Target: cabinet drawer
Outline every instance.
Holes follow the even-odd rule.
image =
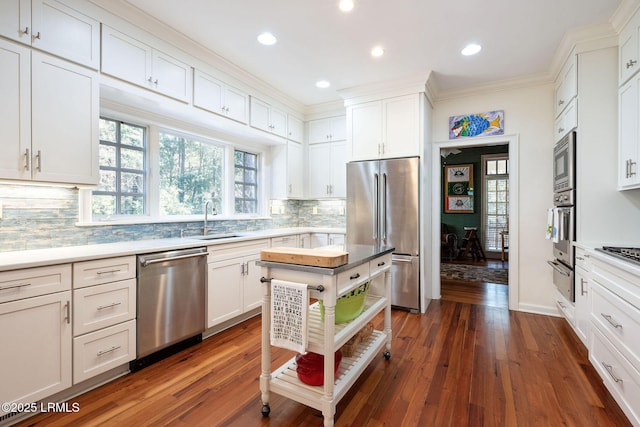
[[[253,240],[234,243],[216,245],[208,246],[208,256],[207,261],[208,263],[226,260],[237,256],[241,256],[259,253],[263,249],[268,249],[270,246],[270,239],[261,239],[259,240]]]
[[[591,335],[591,344],[589,354],[589,359],[602,378],[605,385],[612,395],[623,411],[634,425],[640,425],[640,392],[640,375],[608,341],[596,328]]]
[[[575,308],[574,304],[569,302],[563,295],[558,292],[555,293],[556,304],[561,313],[572,326],[575,326]]]
[[[271,238],[271,247],[298,247],[298,235],[291,235],[289,236],[284,236]]]
[[[388,267],[392,265],[392,256],[390,253],[382,257],[369,262],[369,266],[370,276],[372,277],[376,275],[381,271]]]
[[[84,262],[73,263],[73,288],[79,288],[134,278],[136,277],[136,260],[135,256],[129,256],[125,257],[111,258]]]
[[[128,280],[74,290],[73,294],[74,310],[74,337],[119,323],[136,318],[136,279],[128,279]]]
[[[366,263],[353,268],[338,274],[337,281],[337,293],[336,297],[340,297],[347,292],[364,283],[369,280],[369,264]]]
[[[587,271],[590,271],[590,254],[585,250],[581,248],[576,247],[575,250],[575,265],[582,268]]]
[[[640,335],[640,311],[623,300],[594,281],[591,286],[592,296],[592,301],[591,320],[600,330],[603,335],[607,337],[638,371],[640,371],[640,340],[637,339]]]
[[[73,382],[76,384],[94,376],[124,364],[134,359],[136,355],[136,321],[133,320],[78,337],[73,339],[73,353],[74,357]]]
[[[71,264],[66,264],[52,266],[0,272],[0,303],[63,291],[71,289]]]

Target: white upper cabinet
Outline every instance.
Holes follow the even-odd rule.
[[[0,178],[79,184],[97,184],[99,178],[98,155],[98,126],[99,112],[98,73],[91,70],[28,48],[8,41],[0,40],[0,127],[3,133],[3,152],[0,158]],[[60,102],[66,99],[74,102]]]
[[[276,145],[271,148],[271,163],[272,167],[271,178],[271,197],[275,199],[296,198],[303,198],[303,176],[304,152],[302,144],[292,141],[288,141],[284,145]]]
[[[297,142],[302,143],[304,139],[304,124],[302,120],[290,114],[287,114],[287,139]]]
[[[618,162],[618,185],[620,189],[627,189],[640,188],[640,177],[638,174],[638,162],[640,159],[640,140],[639,136],[640,128],[640,75],[637,75],[627,82],[619,91],[619,128],[618,153],[619,157]]]
[[[636,13],[619,34],[619,68],[619,85],[625,82],[640,69],[638,62],[640,51],[639,37],[640,31],[640,13]]]
[[[1,0],[0,5],[0,35],[92,68],[98,70],[100,63],[100,31],[99,22],[55,0]]]
[[[555,140],[558,141],[567,134],[573,129],[577,127],[578,121],[577,103],[574,98],[568,105],[561,113],[556,119],[555,124]]]
[[[555,84],[555,115],[557,118],[577,95],[577,55],[570,55],[557,78]]]
[[[194,106],[237,121],[243,123],[248,123],[248,107],[249,103],[247,94],[213,77],[198,70],[194,70],[194,93],[193,102]]]
[[[309,144],[322,143],[336,141],[346,140],[346,116],[340,116],[323,119],[308,121],[309,139]]]
[[[350,106],[347,110],[347,119],[348,133],[351,138],[352,159],[357,160],[367,159],[415,156],[420,154],[420,139],[419,94],[412,94]]]
[[[275,108],[269,104],[252,96],[250,99],[250,125],[258,129],[283,137],[287,137],[287,115],[282,111]]]
[[[308,146],[309,165],[308,170],[308,192],[307,196],[310,198],[342,198],[346,197],[346,159],[347,155],[346,142],[331,142],[333,143],[313,144]]]
[[[102,72],[134,84],[184,102],[190,102],[192,91],[192,74],[191,67],[168,54],[151,47],[144,43],[107,26],[102,25]]]

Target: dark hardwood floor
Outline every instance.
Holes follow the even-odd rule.
[[[462,303],[473,304],[481,304],[493,307],[508,308],[508,285],[492,283],[447,279],[442,278],[441,281],[441,296],[443,300],[453,301]],[[488,269],[497,268],[503,269],[508,267],[508,261],[492,260],[481,260],[477,261],[468,259],[466,260],[460,260],[446,261],[447,263],[458,264],[464,264],[484,267]]]
[[[626,426],[630,424],[607,391],[587,358],[587,352],[564,319],[507,310],[489,303],[500,298],[501,292],[469,302],[456,301],[455,292],[446,296],[443,291],[443,299],[432,301],[425,316],[394,310],[392,316],[393,338],[391,359],[387,361],[381,356],[375,360],[338,405],[335,426]],[[262,418],[258,376],[260,372],[260,317],[256,317],[156,364],[72,399],[80,405],[79,413],[52,413],[36,416],[21,424],[37,426],[97,425],[112,426],[323,426],[320,412],[274,394],[270,398],[271,416]],[[274,368],[292,356],[291,352],[274,349]],[[491,293],[490,288],[475,285],[476,294]],[[382,320],[379,315],[375,322],[381,326]]]

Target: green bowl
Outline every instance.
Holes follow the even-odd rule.
[[[369,286],[369,282],[367,282],[336,300],[335,313],[335,324],[339,324],[348,322],[358,317],[363,312],[365,305],[365,301]],[[324,308],[323,301],[319,299],[321,318],[324,321]]]

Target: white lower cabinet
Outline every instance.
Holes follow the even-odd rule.
[[[136,358],[136,301],[137,295],[135,261],[135,256],[129,256],[74,263],[73,268],[74,273],[73,292],[74,334],[73,345],[73,383],[77,384],[99,374],[127,363]]]
[[[574,329],[585,346],[587,346],[590,326],[590,321],[589,317],[591,302],[589,268],[589,261],[590,255],[581,248],[576,248],[575,259],[576,260],[574,273],[575,287],[575,320]]]
[[[323,246],[334,245],[345,245],[345,234],[341,233],[311,233],[311,248],[315,248]]]
[[[269,239],[214,246],[209,247],[208,266],[207,309],[207,329],[261,306],[262,296],[260,278],[260,268],[255,264],[260,258],[260,250],[269,248]]]
[[[32,403],[61,391],[72,385],[72,359],[71,348],[72,332],[70,308],[72,292],[68,291],[59,292],[0,304],[0,340],[3,344],[0,353],[0,376],[3,386],[0,387],[0,402],[15,403]],[[0,415],[6,414],[1,408]]]
[[[289,236],[272,237],[270,243],[270,247],[274,248],[275,247],[298,247],[299,245],[298,239],[298,235],[287,235]]]
[[[640,425],[640,352],[640,291],[640,269],[630,263],[594,253],[592,257],[591,281],[590,285],[591,299],[590,319],[591,327],[589,350],[589,359],[602,378],[605,385],[630,420],[633,425]]]

